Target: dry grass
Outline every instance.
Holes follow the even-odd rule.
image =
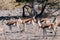
[[[16,0],[0,0],[0,9],[13,9],[20,8],[25,4],[23,3],[16,3]],[[60,2],[60,0],[47,0],[50,2]],[[40,8],[39,8],[40,10],[42,9]]]
[[[8,1],[3,2],[5,1],[0,1],[0,9],[12,9],[21,8],[23,5],[23,3],[17,3],[13,0],[12,1],[10,0],[11,1],[6,0]]]

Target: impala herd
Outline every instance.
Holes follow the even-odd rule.
[[[10,31],[12,26],[10,25],[16,25],[18,28],[20,25],[21,24],[25,25],[24,26],[23,30],[20,31],[25,31],[25,27],[27,23],[32,23],[34,27],[36,22],[37,25],[38,23],[38,27],[43,29],[43,38],[45,36],[47,38],[46,28],[51,29],[52,29],[55,34],[54,37],[56,34],[56,30],[59,25],[60,27],[60,22],[57,21],[57,17],[56,16],[53,20],[51,18],[37,18],[39,19],[31,18],[26,18],[20,19],[22,18],[16,19],[12,19],[8,21],[5,22],[5,23],[8,27],[9,25]],[[1,26],[0,29],[1,30],[2,30]],[[52,21],[51,23],[51,19]]]

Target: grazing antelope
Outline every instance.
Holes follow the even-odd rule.
[[[56,22],[51,23],[49,20],[51,19],[49,18],[46,18],[38,20],[39,27],[43,29],[43,36],[44,34],[43,38],[45,35],[47,39],[47,37],[46,34],[47,36],[46,29],[46,28],[50,28],[48,29],[52,28],[56,36],[56,26],[57,28],[56,24],[57,26]],[[57,20],[55,19],[55,17],[53,21]],[[40,22],[40,20],[41,20],[41,21]]]

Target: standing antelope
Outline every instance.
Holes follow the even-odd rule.
[[[19,27],[20,29],[19,25],[22,24],[23,24],[23,30],[21,30],[22,33],[25,29],[26,25],[26,23],[31,22],[32,22],[33,26],[34,24],[34,19],[32,18],[23,18],[25,19],[20,19],[7,21],[6,24],[7,25],[8,25],[10,29],[10,31],[12,26],[10,25],[16,24],[18,28]],[[24,26],[25,26],[25,27],[24,28]]]
[[[43,38],[45,35],[47,39],[47,37],[46,34],[47,36],[46,28],[50,28],[48,29],[52,28],[56,36],[56,27],[58,27],[54,25],[57,25],[56,22],[51,23],[50,20],[50,18],[44,18],[39,20],[38,21],[39,27],[43,29],[43,36],[44,34]],[[55,17],[53,21],[57,20],[55,19]]]
[[[17,21],[16,19],[12,19],[10,20],[6,20],[5,23],[8,27],[9,26],[10,31],[11,29],[10,33],[12,33],[12,28],[13,26],[11,25],[16,25]]]
[[[34,23],[35,22],[35,19],[33,18],[18,19],[18,21],[17,21],[17,26],[19,26],[20,24],[23,24],[23,26],[24,28],[23,29],[22,31],[24,31],[26,27],[26,23],[30,22],[29,23],[32,22],[33,25],[36,25]],[[24,27],[25,26],[25,27]]]

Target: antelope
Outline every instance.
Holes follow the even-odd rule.
[[[9,21],[5,24],[9,26],[15,24],[13,23],[17,23],[17,21],[11,20],[13,21]]]
[[[45,35],[46,37],[47,40],[47,36],[46,35],[47,35],[46,30],[46,28],[50,28],[48,29],[52,28],[55,34],[54,37],[56,35],[56,31],[57,23],[55,22],[51,23],[49,20],[51,19],[49,18],[45,18],[38,20],[39,29],[40,28],[44,29],[43,30],[43,36],[44,34],[43,39]],[[53,21],[57,20],[55,19],[55,17]],[[41,21],[40,22],[40,20],[41,20]]]
[[[12,28],[14,24],[16,27],[17,20],[15,19],[11,19],[9,20],[5,20],[4,23],[8,26],[9,26],[10,33],[12,33]]]
[[[20,24],[23,24],[23,29],[21,32],[25,30],[25,29],[24,25],[25,27],[27,22],[28,24],[28,22],[31,23],[31,21],[34,26],[34,19],[32,18],[23,18],[25,19],[20,19],[7,21],[6,24],[7,25],[10,27],[10,31],[11,29],[11,25],[16,24],[18,28]]]
[[[18,19],[18,21],[17,21],[17,26],[19,26],[20,24],[23,24],[23,26],[24,27],[22,31],[24,31],[26,26],[26,23],[28,23],[28,22],[31,23],[32,22],[33,25],[35,25],[34,22],[36,22],[36,20],[33,18]],[[25,27],[24,26],[25,26]]]

